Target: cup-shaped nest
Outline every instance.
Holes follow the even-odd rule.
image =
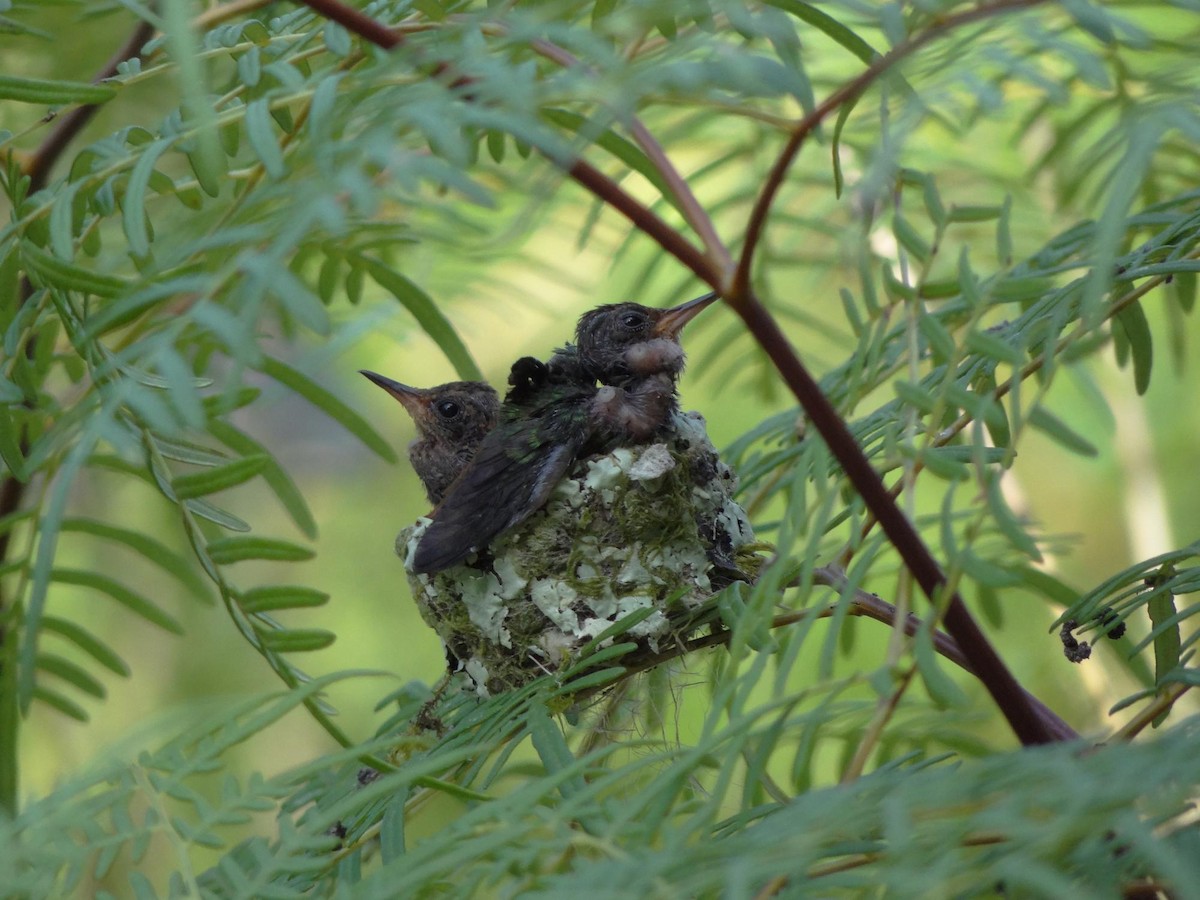
[[[707,435],[703,418],[695,412],[675,414],[660,440],[578,460],[541,510],[458,565],[432,575],[408,573],[409,582],[423,620],[439,634],[454,664],[466,671],[474,690],[483,697],[522,685],[541,674],[560,671],[574,662],[578,649],[628,615],[649,609],[620,639],[637,642],[639,649],[657,653],[661,642],[685,638],[697,608],[729,580],[755,575],[760,561],[750,547],[755,538],[744,511],[733,499],[737,478],[718,456]],[[425,517],[399,534],[395,548],[407,567],[430,520]]]

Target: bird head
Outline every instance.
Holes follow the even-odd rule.
[[[496,390],[483,382],[453,382],[426,389],[414,388],[370,371],[360,370],[363,375],[399,401],[410,415],[424,439],[452,443],[479,437],[496,424],[500,402]]]
[[[683,370],[684,357],[678,338],[684,326],[700,312],[717,299],[716,293],[711,293],[670,309],[657,309],[630,302],[601,306],[584,314],[577,325],[576,338],[580,358],[591,373],[603,383],[614,383],[633,377],[640,377],[662,373],[676,375]]]

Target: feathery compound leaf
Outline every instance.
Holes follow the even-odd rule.
[[[251,530],[251,526],[243,520],[203,499],[196,498],[185,501],[185,507],[192,513],[231,531],[242,532],[247,532]]]
[[[1095,446],[1064,423],[1061,419],[1049,412],[1039,404],[1028,413],[1027,420],[1030,425],[1040,431],[1065,448],[1080,455],[1091,457],[1096,456],[1098,452]]]
[[[314,554],[312,550],[283,540],[254,537],[229,537],[210,542],[207,546],[208,555],[216,565],[226,565],[246,560],[259,559],[281,561],[301,561],[311,559]]]
[[[172,488],[177,498],[183,500],[201,497],[245,483],[262,472],[268,461],[268,457],[259,455],[239,459],[222,466],[191,474],[176,477],[172,482]]]
[[[359,263],[379,285],[394,296],[413,316],[424,331],[431,337],[454,367],[462,381],[483,380],[483,377],[469,352],[451,325],[428,295],[407,278],[374,259],[361,255],[357,257]]]
[[[48,653],[39,653],[36,662],[37,668],[41,671],[54,675],[71,684],[84,693],[101,700],[107,693],[103,685],[76,663],[64,657]]]
[[[391,447],[368,422],[332,394],[293,368],[273,358],[264,356],[258,367],[260,371],[302,396],[352,433],[366,446],[386,461],[395,462],[397,458]]]
[[[33,699],[40,701],[69,717],[81,723],[86,723],[90,720],[87,712],[78,704],[59,693],[42,685],[38,685],[33,688],[32,695]]]
[[[29,243],[22,243],[21,248],[22,256],[28,265],[30,273],[35,275],[38,283],[67,290],[75,290],[103,297],[114,297],[130,287],[131,283],[119,277],[104,275],[59,259],[42,251]]]

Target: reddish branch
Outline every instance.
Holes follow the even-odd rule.
[[[797,357],[780,328],[759,301],[749,290],[743,298],[731,304],[767,353],[854,486],[930,600],[939,603],[944,584],[943,573],[907,517],[901,511],[855,441],[846,424]],[[956,591],[949,596],[942,622],[970,663],[969,669],[982,681],[1023,744],[1051,743],[1059,739],[1030,702],[1028,695],[1011,674],[969,612]]]
[[[829,113],[856,98],[892,66],[939,36],[955,28],[1002,13],[1036,5],[1044,0],[1001,0],[935,20],[931,27],[875,61],[861,74],[830,96],[816,111],[798,123],[771,172],[753,208],[741,259],[732,285],[723,284],[725,273],[655,214],[621,189],[617,183],[583,160],[550,159],[596,196],[615,208],[709,285],[722,292],[773,362],[919,584],[932,602],[946,602],[944,624],[1023,744],[1049,743],[1063,738],[1062,730],[1046,720],[1004,665],[955,592],[942,599],[944,575],[915,529],[897,506],[841,418],[800,361],[773,317],[749,288],[750,268],[770,208],[793,160],[809,134]],[[305,4],[379,46],[391,49],[403,43],[403,37],[335,0],[302,0]],[[445,74],[445,66],[438,66],[437,74]]]
[[[822,103],[794,127],[787,143],[772,167],[751,213],[741,255],[730,294],[739,297],[748,289],[754,256],[771,207],[797,154],[808,137],[830,114],[856,99],[885,72],[935,39],[959,27],[989,18],[998,14],[1039,5],[1046,0],[998,0],[949,16],[938,18],[930,27],[877,58],[859,75],[836,90]]]

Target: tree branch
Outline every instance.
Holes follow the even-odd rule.
[[[845,423],[798,358],[778,324],[754,294],[749,290],[729,303],[762,346],[843,469],[854,488],[863,499],[929,599],[936,604],[942,599],[944,579],[941,569],[856,442]],[[946,627],[1024,745],[1046,743],[1060,739],[1045,726],[1031,704],[1028,695],[1016,681],[972,617],[957,592],[949,594],[943,619]]]
[[[959,27],[1003,13],[1033,7],[1045,0],[998,0],[949,16],[936,18],[933,25],[874,60],[861,74],[838,88],[820,105],[795,125],[787,143],[773,165],[757,198],[749,219],[745,239],[730,293],[738,297],[748,290],[753,259],[772,205],[796,156],[811,132],[833,112],[858,97],[875,81],[895,65],[932,41]]]
[[[692,191],[690,186],[675,167],[659,142],[636,116],[631,116],[626,124],[631,135],[646,155],[669,189],[685,219],[701,239],[708,259],[724,279],[733,265],[729,250],[719,236],[711,219]],[[574,55],[548,41],[538,39],[531,42],[532,48],[565,68],[583,65]]]
[[[565,160],[547,152],[542,148],[537,148],[543,155],[591,193],[624,215],[641,231],[650,237],[710,286],[719,289],[722,274],[717,265],[656,214],[621,188],[619,184],[582,159]],[[364,39],[384,49],[393,49],[404,44],[404,35],[335,0],[299,0],[311,9],[337,22]],[[438,74],[447,74],[446,64],[438,64]]]
[[[746,277],[726,299],[765,350],[831,449],[854,486],[877,518],[925,593],[936,602],[944,580],[941,570],[907,519],[897,507],[846,426],[793,351],[776,322],[749,289]],[[833,109],[864,88],[890,66],[953,27],[1007,10],[1035,5],[1043,0],[1005,0],[942,19],[940,24],[881,58],[860,77],[842,88],[798,126],[756,204],[739,270],[746,274],[770,204],[805,136]],[[1050,743],[1057,739],[1037,715],[1025,694],[975,623],[957,593],[951,593],[943,621],[1023,744]],[[721,274],[707,257],[620,186],[584,160],[565,161],[551,156],[547,157],[595,195],[614,207],[710,286],[721,291]],[[402,43],[403,37],[335,0],[302,0],[307,5],[381,47],[394,48]]]

